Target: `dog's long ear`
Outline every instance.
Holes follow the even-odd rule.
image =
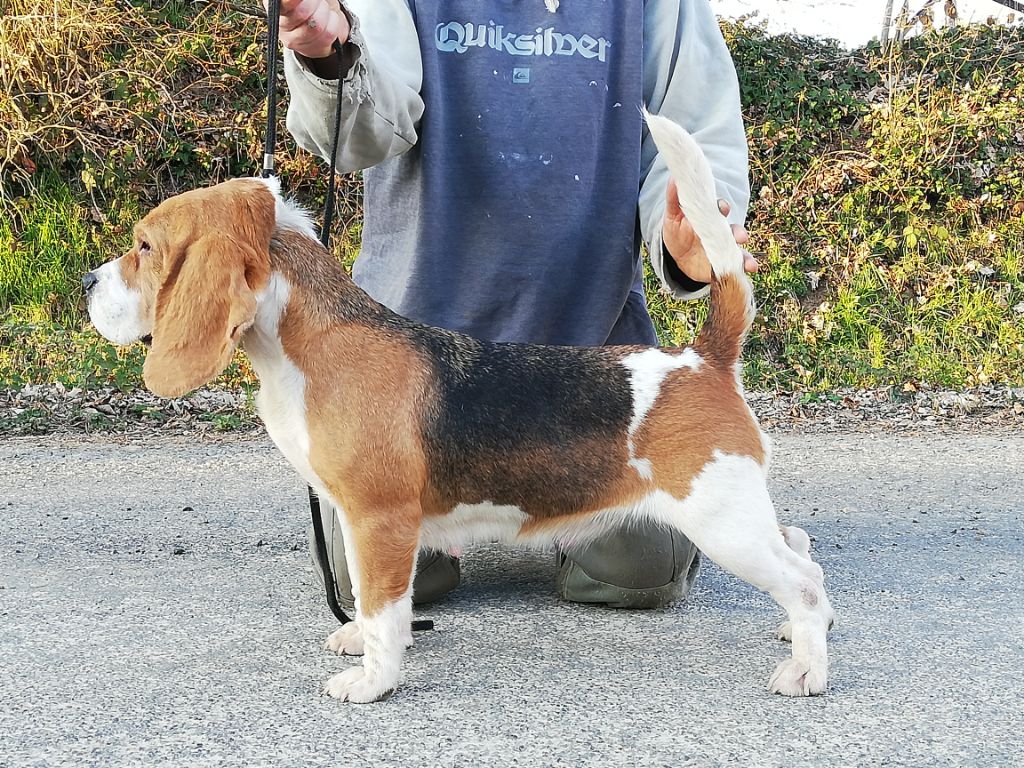
[[[147,387],[156,394],[165,397],[178,397],[210,381],[226,368],[243,333],[254,321],[257,304],[255,293],[247,281],[247,272],[260,263],[260,257],[252,247],[225,234],[209,234],[201,237],[176,256],[157,295],[152,347],[145,361],[143,375]]]

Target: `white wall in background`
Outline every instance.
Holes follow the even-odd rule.
[[[756,12],[755,20],[767,22],[767,29],[773,33],[788,32],[833,38],[849,48],[863,45],[880,34],[886,0],[864,0],[857,2],[850,0],[710,0],[716,15],[732,18]],[[1012,10],[990,0],[957,0],[960,21],[984,22],[991,15],[1004,22]],[[936,22],[941,26],[944,20],[943,8],[944,0],[939,0],[932,7]],[[922,7],[926,0],[911,0],[909,4],[911,15]],[[894,15],[898,12],[903,0],[894,0]],[[1017,13],[1015,18],[1020,22],[1022,14]]]

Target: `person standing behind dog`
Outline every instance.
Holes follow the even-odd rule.
[[[748,240],[743,224],[749,199],[747,150],[734,65],[707,0],[649,0],[645,2],[425,0],[348,0],[343,11],[337,0],[281,0],[281,32],[291,99],[286,125],[300,146],[328,159],[331,149],[339,76],[346,80],[337,164],[340,172],[366,169],[361,251],[352,270],[355,281],[380,303],[411,319],[489,340],[572,345],[657,344],[657,337],[644,300],[639,243],[646,241],[655,272],[667,289],[680,298],[698,297],[711,277],[709,264],[679,208],[675,188],[642,121],[640,105],[676,121],[691,131],[712,164],[722,205],[740,244]],[[623,607],[658,607],[685,596],[697,572],[697,549],[680,534],[652,526],[619,531],[593,543],[559,552],[558,590],[564,599]],[[459,583],[458,561],[443,554],[421,555],[414,587],[417,603],[436,599]],[[351,605],[344,548],[333,514],[328,512],[330,555],[346,601]],[[340,39],[345,55],[337,57],[330,46]],[[748,253],[747,270],[758,268]]]

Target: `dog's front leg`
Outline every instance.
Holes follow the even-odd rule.
[[[365,702],[375,701],[398,686],[404,649],[412,643],[412,583],[419,538],[419,508],[372,514],[339,511],[357,608],[356,620],[328,637],[329,648],[333,639],[342,653],[363,653],[363,663],[328,679],[324,692],[342,701]]]
[[[342,535],[344,551],[343,560],[349,585],[354,602],[353,620],[343,625],[328,636],[324,645],[324,649],[343,656],[361,656],[364,652],[364,646],[360,597],[360,572],[353,534],[340,507],[332,504],[332,509],[338,529]],[[406,648],[414,644],[411,631],[407,636]],[[321,503],[328,503],[325,498]],[[339,579],[341,575],[336,574]]]
[[[353,620],[343,625],[327,637],[324,648],[339,655],[361,656],[364,652],[364,645],[361,616],[360,591],[360,574],[352,529],[348,525],[344,512],[338,505],[332,505],[335,522],[342,534],[344,553],[344,562],[354,603]],[[340,573],[335,576],[340,579]]]

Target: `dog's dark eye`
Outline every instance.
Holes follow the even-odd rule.
[[[145,240],[139,242],[138,251],[139,255],[148,255],[151,250],[150,244]]]

